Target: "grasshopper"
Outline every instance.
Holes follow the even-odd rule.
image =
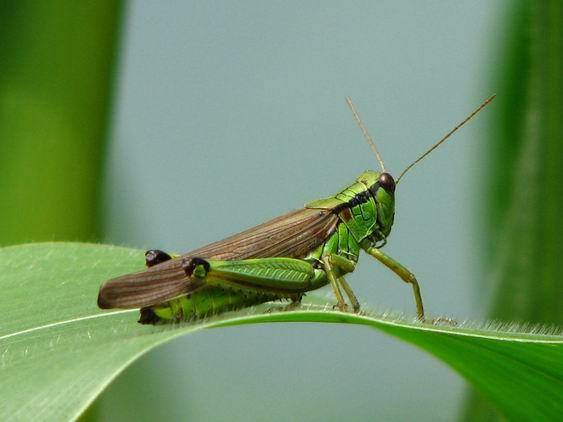
[[[423,303],[417,279],[407,268],[381,250],[390,234],[395,214],[395,190],[403,176],[494,99],[494,94],[484,102],[435,144],[405,168],[396,181],[386,170],[377,148],[357,112],[350,98],[346,99],[356,121],[377,159],[382,171],[364,171],[352,184],[331,197],[310,202],[301,209],[293,211],[240,233],[179,256],[174,256],[160,250],[150,250],[145,253],[147,269],[115,278],[104,283],[100,289],[97,303],[100,308],[140,308],[140,324],[152,324],[162,321],[177,321],[197,318],[277,300],[290,300],[292,304],[299,304],[305,293],[330,284],[336,298],[336,307],[343,312],[349,309],[343,295],[346,295],[354,312],[360,311],[360,304],[344,276],[355,270],[361,250],[382,263],[412,287],[418,319],[424,320]]]

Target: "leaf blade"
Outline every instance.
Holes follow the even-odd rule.
[[[46,420],[76,419],[116,376],[139,357],[157,346],[178,336],[204,328],[272,322],[314,322],[359,324],[375,328],[416,345],[443,360],[476,385],[508,415],[515,416],[511,405],[514,395],[526,394],[532,397],[526,409],[517,409],[529,416],[542,409],[547,412],[562,411],[563,338],[558,335],[545,335],[489,331],[473,327],[463,328],[422,324],[390,316],[358,315],[341,313],[312,305],[310,309],[275,313],[262,313],[255,310],[238,312],[200,322],[143,327],[136,323],[137,315],[135,311],[102,312],[96,308],[97,289],[104,278],[143,267],[142,251],[100,245],[52,243],[27,245],[0,249],[0,285],[5,292],[0,299],[7,316],[0,325],[0,375],[2,382],[0,418],[34,415]],[[550,394],[532,394],[540,388]],[[512,380],[515,373],[520,375],[522,382]],[[517,350],[520,361],[513,358]],[[502,359],[503,353],[511,358]]]

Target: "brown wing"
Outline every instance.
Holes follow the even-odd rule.
[[[98,304],[100,308],[134,308],[152,305],[163,302],[177,296],[195,291],[202,286],[201,282],[187,277],[181,267],[183,258],[192,257],[227,260],[282,256],[300,258],[304,256],[323,242],[335,231],[338,221],[337,215],[328,210],[303,208],[284,215],[230,237],[189,252],[180,257],[159,264],[140,272],[125,275],[108,281],[100,289]]]
[[[196,256],[204,258],[228,260],[284,256],[298,258],[304,257],[309,252],[319,245],[333,233],[337,225],[338,219],[337,215],[328,210],[303,208],[281,216],[242,232],[187,253],[183,256]]]
[[[136,308],[156,304],[196,289],[202,284],[196,284],[196,280],[188,279],[181,267],[181,259],[176,258],[135,273],[127,274],[110,280],[104,283],[100,289],[98,299],[98,306],[103,309],[118,308]]]

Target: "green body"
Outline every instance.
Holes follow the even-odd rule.
[[[177,297],[164,303],[150,307],[160,319],[171,320],[195,318],[258,304],[274,300],[287,299],[298,301],[304,293],[332,283],[341,305],[340,286],[351,297],[354,307],[359,306],[342,275],[353,271],[361,249],[374,256],[388,266],[396,264],[406,278],[413,276],[403,267],[381,253],[376,246],[385,241],[390,232],[394,219],[394,180],[392,189],[386,189],[379,184],[382,173],[367,170],[359,176],[354,183],[334,196],[309,203],[305,208],[329,210],[338,214],[337,228],[321,244],[301,258],[279,257],[236,260],[208,260],[210,267],[208,271],[197,269],[193,276],[198,276],[197,271],[203,271],[201,276],[206,286],[190,294]],[[419,315],[422,307],[420,303]]]

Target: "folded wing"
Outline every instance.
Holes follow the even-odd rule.
[[[338,216],[329,210],[304,208],[284,215],[230,237],[189,252],[178,258],[172,259],[139,272],[125,275],[108,281],[101,287],[98,299],[98,306],[103,309],[114,308],[135,308],[154,305],[197,290],[203,286],[202,280],[187,277],[182,267],[182,263],[185,258],[192,257],[227,260],[283,256],[287,257],[302,258],[322,243],[335,231],[338,221]]]
[[[303,257],[316,247],[325,241],[336,229],[338,218],[331,210],[303,208],[289,213],[222,240],[189,252],[183,256],[196,256],[204,258],[226,260],[269,257],[290,257],[299,258]]]

